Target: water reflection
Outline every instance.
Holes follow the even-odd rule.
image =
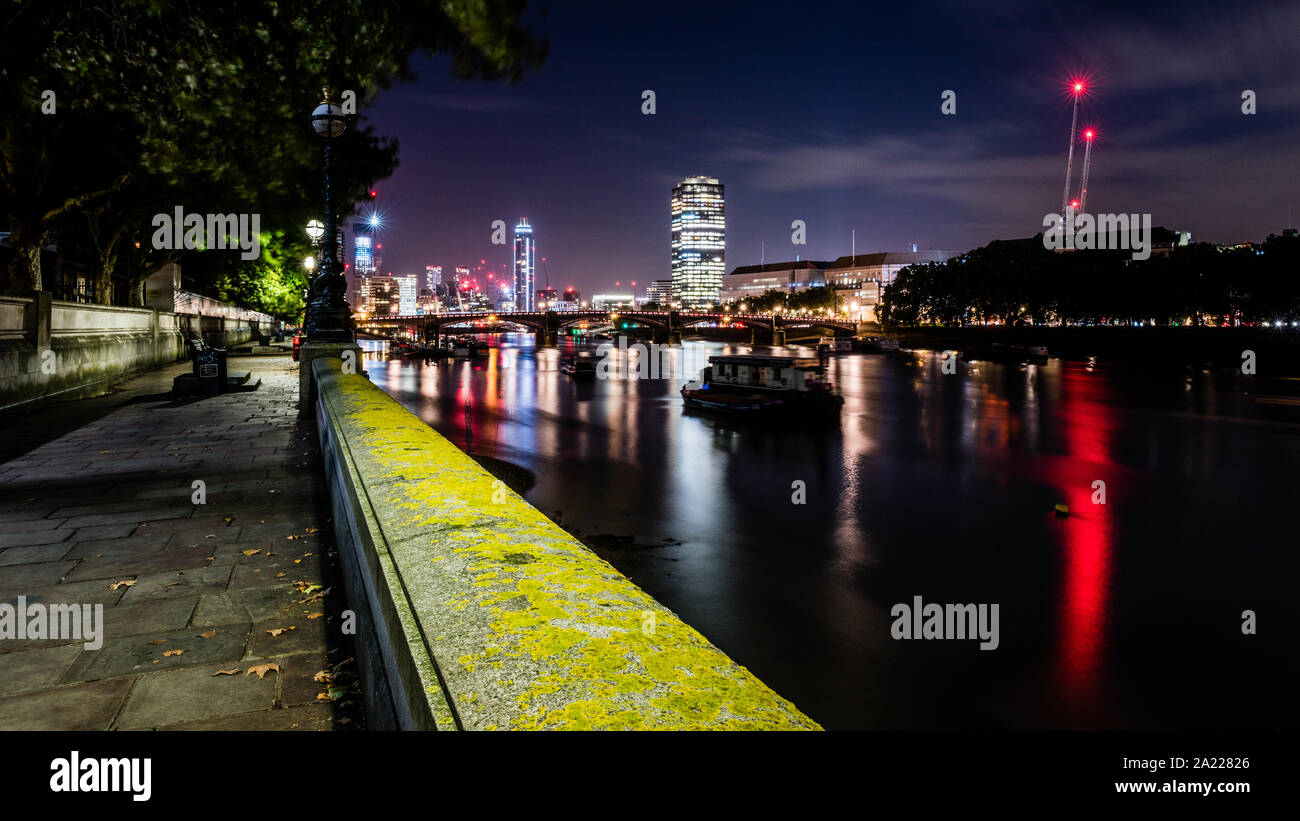
[[[535,349],[530,335],[493,336],[486,358],[432,363],[389,361],[367,354],[370,377],[461,448],[527,466],[538,479],[527,499],[582,532],[633,536],[636,546],[605,552],[613,564],[800,707],[831,728],[1175,726],[1196,694],[1233,686],[1209,636],[1233,623],[1230,602],[1281,603],[1283,574],[1271,569],[1262,545],[1293,539],[1277,511],[1300,493],[1296,477],[1267,467],[1297,452],[1297,419],[1266,418],[1238,384],[1207,376],[1131,374],[1095,363],[963,364],[947,375],[937,352],[840,356],[830,360],[830,376],[846,399],[839,425],[757,426],[684,413],[677,392],[689,374],[676,364],[669,379],[575,381],[558,370],[561,358],[581,348],[567,338],[558,349]],[[994,653],[960,642],[900,642],[889,639],[889,607],[919,594],[928,601],[1001,603],[1003,636]],[[1270,699],[1198,699],[1197,726],[1268,726]],[[1234,667],[1264,671],[1276,660],[1262,641]],[[692,365],[715,353],[744,351],[718,343],[687,342]],[[1175,659],[1204,658],[1190,690]],[[614,364],[635,369],[635,354],[614,348]],[[1185,630],[1189,609],[1207,622],[1196,636]],[[1107,505],[1091,503],[1097,480],[1106,481]],[[1052,515],[1056,503],[1069,505],[1068,518]]]

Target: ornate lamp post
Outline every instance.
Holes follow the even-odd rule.
[[[304,324],[304,331],[308,341],[351,342],[355,339],[351,317],[351,310],[346,301],[346,282],[337,259],[337,234],[331,177],[332,144],[334,140],[345,132],[347,125],[342,109],[331,100],[330,90],[326,88],[323,93],[323,100],[312,113],[311,121],[314,131],[325,140],[324,176],[325,180],[325,224],[323,230],[324,241],[322,258],[317,275],[313,281]]]

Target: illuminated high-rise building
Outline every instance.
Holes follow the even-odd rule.
[[[673,188],[671,204],[671,252],[672,296],[674,303],[682,307],[707,307],[718,301],[725,269],[725,209],[724,186],[716,177],[691,176],[685,179]]]
[[[398,313],[405,316],[416,314],[416,310],[418,291],[418,284],[416,275],[405,275],[397,278],[399,293],[399,302]]]
[[[373,274],[377,271],[374,254],[374,233],[370,222],[354,222],[353,229],[354,257],[352,270],[356,276],[367,276]]]
[[[515,238],[515,273],[514,277],[515,311],[533,311],[535,304],[534,284],[535,280],[535,243],[532,229],[526,218],[522,218],[514,230]]]
[[[441,284],[442,274],[442,266],[427,265],[425,269],[425,282],[423,288],[431,291],[435,290],[437,285]]]

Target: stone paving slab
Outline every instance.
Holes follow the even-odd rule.
[[[121,396],[47,405],[38,412],[3,422],[37,445],[25,453],[11,440],[0,451],[0,534],[0,603],[103,605],[103,645],[91,650],[80,638],[0,638],[0,729],[362,729],[362,709],[346,667],[353,653],[350,637],[339,635],[337,613],[344,607],[313,420],[297,419],[298,367],[286,357],[264,357],[250,363],[261,385],[256,391],[178,400],[167,393],[172,376],[189,370],[187,363],[144,375],[119,386]],[[204,505],[194,502],[195,482],[203,483]],[[247,669],[273,663],[261,679]],[[218,670],[238,670],[237,675],[211,675]]]
[[[133,683],[133,679],[121,678],[61,687],[47,688],[12,696],[0,697],[0,731],[37,729],[73,731],[106,730],[112,726]]]

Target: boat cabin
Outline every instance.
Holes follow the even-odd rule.
[[[754,355],[721,355],[709,357],[709,367],[705,369],[704,382],[714,386],[775,390],[793,390],[802,391],[822,389],[827,385],[821,373],[821,366],[816,360]]]

